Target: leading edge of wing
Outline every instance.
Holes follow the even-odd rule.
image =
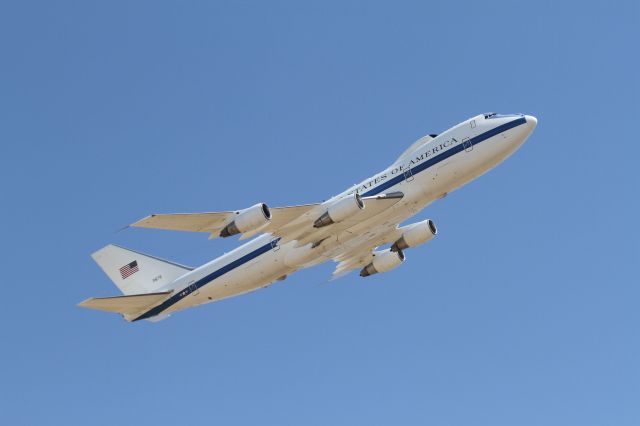
[[[355,216],[343,222],[319,229],[313,227],[314,221],[329,207],[319,203],[285,207],[279,207],[271,208],[271,220],[263,226],[247,231],[240,238],[247,239],[259,233],[268,233],[283,238],[282,242],[294,240],[303,240],[305,244],[310,241],[320,239],[352,226],[356,222],[360,222],[370,218],[392,206],[402,199],[404,195],[401,191],[397,191],[363,198],[367,207]],[[152,214],[130,225],[132,227],[194,232],[205,232],[211,234],[210,238],[215,238],[226,225],[232,221],[237,212],[230,211],[226,212],[179,213],[171,214]]]

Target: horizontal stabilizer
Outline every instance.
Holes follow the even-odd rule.
[[[118,313],[125,315],[134,315],[143,311],[147,310],[165,300],[173,291],[164,292],[130,295],[99,298],[91,298],[82,302],[77,306],[104,311]]]

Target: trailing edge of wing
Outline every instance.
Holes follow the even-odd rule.
[[[365,250],[353,253],[349,253],[340,259],[336,258],[335,260],[339,262],[332,274],[331,281],[340,278],[356,268],[361,268],[370,263],[373,257],[372,251],[376,248],[367,248]]]
[[[381,234],[367,245],[344,252],[337,255],[333,259],[337,264],[331,279],[332,281],[345,275],[354,269],[361,268],[365,266],[373,260],[373,253],[379,246],[391,243],[401,237],[402,232],[397,226]]]

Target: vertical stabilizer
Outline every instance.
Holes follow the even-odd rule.
[[[139,294],[156,292],[191,270],[191,268],[131,250],[114,245],[109,245],[92,254],[92,257],[115,284],[125,295]]]

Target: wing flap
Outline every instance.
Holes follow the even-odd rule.
[[[396,241],[401,236],[402,232],[397,226],[392,229],[383,232],[374,239],[369,241],[364,245],[354,247],[336,255],[333,259],[337,264],[332,276],[331,281],[343,276],[355,269],[364,267],[373,260],[373,252],[380,246]]]
[[[376,248],[371,248],[364,251],[353,253],[349,253],[349,256],[344,256],[342,260],[337,264],[332,276],[331,281],[341,277],[345,275],[354,269],[358,268],[362,268],[371,262],[373,258],[372,251]]]
[[[77,306],[104,311],[118,313],[125,315],[133,315],[156,305],[166,299],[173,291],[141,294],[99,298],[90,298],[78,304]]]

